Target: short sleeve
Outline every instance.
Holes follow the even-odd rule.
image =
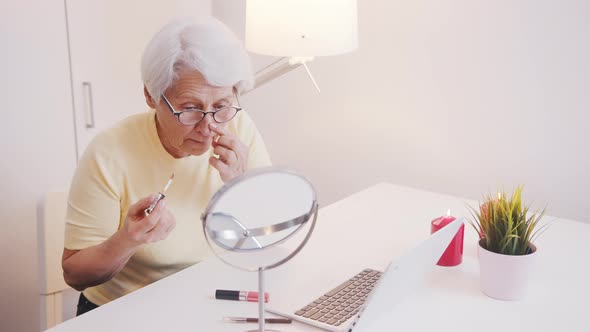
[[[64,248],[72,250],[79,250],[102,243],[118,230],[121,217],[120,191],[117,184],[121,183],[121,172],[113,158],[109,158],[107,146],[101,146],[100,140],[94,140],[83,155],[73,178],[69,193],[66,220]]]

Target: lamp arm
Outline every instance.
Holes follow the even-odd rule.
[[[282,75],[300,66],[302,63],[295,63],[289,62],[290,58],[286,57],[283,57],[263,68],[255,73],[255,83],[252,89],[242,92],[242,95],[246,94]]]
[[[265,67],[255,73],[255,83],[252,89],[242,92],[242,95],[246,94],[284,74],[302,65],[305,67],[307,73],[311,79],[319,93],[319,88],[308,68],[306,65],[306,62],[313,60],[313,57],[282,57]]]

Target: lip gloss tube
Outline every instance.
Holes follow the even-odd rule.
[[[221,290],[217,289],[215,293],[215,299],[232,300],[239,301],[258,302],[258,292],[248,291],[226,290]],[[264,294],[265,302],[266,304],[269,300],[269,295],[266,291]]]
[[[224,317],[225,322],[226,321],[238,323],[258,323],[259,319],[258,318],[242,317]],[[292,319],[286,318],[266,318],[264,323],[275,324],[290,324],[292,323]]]
[[[146,214],[151,214],[153,210],[156,206],[158,202],[164,198],[165,198],[165,195],[159,192],[158,192],[155,198],[151,203],[150,205],[145,211]]]
[[[174,173],[173,173],[166,184],[162,191],[163,192],[158,192],[156,196],[147,209],[145,209],[145,213],[148,215],[152,213],[153,210],[156,206],[159,201],[165,198],[164,194],[170,186],[172,182],[174,177]]]

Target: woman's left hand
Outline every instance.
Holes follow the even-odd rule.
[[[235,177],[242,174],[247,170],[248,160],[248,147],[225,128],[214,123],[210,124],[210,129],[217,134],[218,138],[217,140],[213,140],[212,145],[214,149],[214,153],[219,157],[210,157],[209,162],[212,166],[218,170],[223,181],[226,182]]]

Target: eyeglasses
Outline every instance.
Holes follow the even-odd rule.
[[[161,96],[173,115],[177,117],[179,122],[184,125],[195,125],[199,123],[208,114],[212,114],[213,119],[218,123],[222,123],[227,122],[233,119],[236,115],[243,108],[235,106],[224,106],[213,111],[208,112],[194,108],[189,108],[182,111],[176,111],[166,97],[162,94]]]

